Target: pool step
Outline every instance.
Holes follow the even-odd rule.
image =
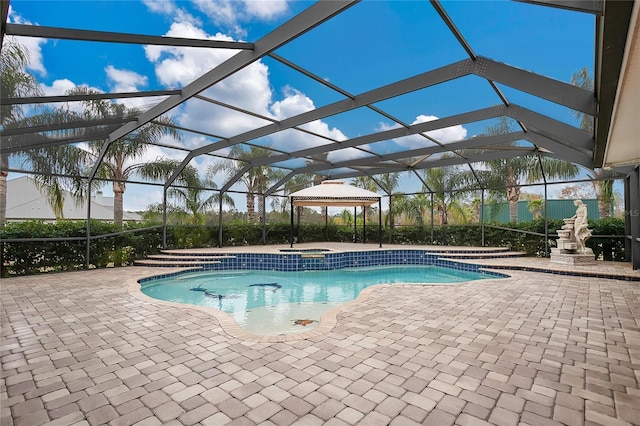
[[[198,252],[180,252],[162,251],[161,254],[150,255],[145,259],[134,261],[134,265],[139,266],[164,267],[194,267],[219,264],[221,263],[221,259],[232,259],[236,256],[216,254],[212,253],[210,254]]]
[[[150,255],[146,258],[157,260],[184,260],[184,259],[205,261],[209,260],[232,259],[237,256],[224,255],[208,254],[196,254],[186,253],[182,254],[174,253],[166,253],[162,252],[164,253],[154,255]]]
[[[526,256],[526,252],[500,251],[501,252],[483,253],[436,253],[440,259],[482,259],[503,258],[507,258],[522,257]]]
[[[216,264],[220,264],[220,261],[203,261],[184,259],[166,260],[143,259],[134,261],[135,266],[167,267],[190,267],[211,265]]]

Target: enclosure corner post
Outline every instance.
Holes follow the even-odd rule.
[[[434,196],[433,192],[430,193],[431,213],[431,222],[430,226],[431,230],[431,245],[435,244],[434,243],[434,205],[433,207]]]
[[[545,251],[545,257],[549,257],[549,240],[548,217],[548,207],[547,209],[548,203],[548,190],[546,181],[545,180],[544,189],[544,211],[545,233],[545,239],[544,243]]]
[[[261,239],[263,245],[266,245],[266,198],[263,193],[263,195],[259,198],[261,198],[261,202],[262,216],[261,220],[262,226],[262,235]]]
[[[291,198],[290,201],[291,205],[290,216],[290,248],[293,248],[293,244],[294,230],[293,231],[294,225],[294,205],[293,198]]]
[[[162,247],[163,249],[167,249],[167,189],[168,188],[164,187],[163,194],[163,204],[162,227]]]
[[[485,245],[485,192],[484,187],[481,192],[481,206],[480,210],[481,230],[481,246],[484,247]]]
[[[90,260],[90,253],[91,231],[90,227],[91,209],[91,184],[92,180],[90,177],[87,184],[87,195],[88,199],[87,206],[86,234],[86,248],[85,269],[89,270]]]
[[[223,193],[224,192],[220,191],[219,196],[219,214],[218,223],[219,227],[218,234],[218,247],[222,249],[223,243],[223,234],[222,215],[223,209],[222,205],[223,201]]]
[[[379,247],[382,248],[382,205],[381,198],[379,198],[379,222],[379,230],[378,234],[379,240]]]

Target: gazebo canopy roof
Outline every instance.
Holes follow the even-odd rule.
[[[290,202],[295,206],[319,206],[323,207],[328,206],[346,207],[361,206],[369,206],[378,202],[382,196],[374,192],[365,189],[343,184],[341,181],[324,181],[322,184],[300,190],[289,195]]]

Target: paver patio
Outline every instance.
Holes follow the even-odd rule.
[[[253,342],[227,334],[216,317],[206,310],[155,303],[130,294],[128,282],[159,272],[142,266],[5,279],[0,283],[2,311],[0,402],[2,425],[78,424],[143,425],[220,425],[225,424],[296,425],[402,425],[421,424],[444,425],[583,425],[640,425],[640,282],[509,270],[512,278],[442,286],[399,285],[375,287],[368,297],[339,311],[333,329],[303,340],[276,342]],[[511,263],[542,265],[535,259],[510,259]],[[614,264],[602,262],[599,266],[616,269]]]

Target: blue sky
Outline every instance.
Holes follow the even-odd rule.
[[[276,53],[354,95],[464,59],[469,58],[427,1],[377,1],[365,0],[280,49]],[[49,26],[181,37],[255,41],[313,3],[302,1],[172,1],[52,1],[12,0],[10,22]],[[586,66],[593,72],[594,19],[592,15],[508,1],[443,1],[442,5],[476,53],[507,64],[567,82],[575,71]],[[31,70],[41,82],[43,90],[48,95],[62,94],[77,85],[86,85],[105,92],[180,88],[229,57],[232,52],[57,40],[22,39],[31,52]],[[272,59],[266,58],[205,93],[211,97],[279,119],[335,102],[343,97]],[[484,79],[470,76],[382,102],[378,106],[407,123],[431,120],[499,104],[499,99]],[[203,101],[192,100],[171,113],[176,123],[228,137],[266,122],[220,109],[213,109]],[[360,109],[308,124],[314,131],[341,140],[393,127],[393,122],[367,109]],[[508,100],[570,124],[576,124],[568,109],[500,85]],[[129,185],[125,198],[125,209],[138,210],[161,199],[161,190]],[[284,132],[255,142],[290,151],[324,142]],[[483,132],[493,122],[480,122],[444,129],[434,136],[444,142],[467,138]],[[365,148],[377,153],[391,152],[416,143],[408,139],[375,144]],[[190,133],[168,143],[191,148],[214,141]],[[151,160],[161,156],[182,159],[184,152],[154,147],[144,157]],[[336,161],[365,154],[350,149],[331,153],[329,158]],[[125,100],[130,107],[147,108],[158,99]],[[199,158],[192,163],[204,172],[211,158]],[[419,190],[419,183],[413,179],[402,186],[406,192]],[[244,197],[236,197],[238,209],[243,210]],[[222,185],[223,175],[215,178]]]

